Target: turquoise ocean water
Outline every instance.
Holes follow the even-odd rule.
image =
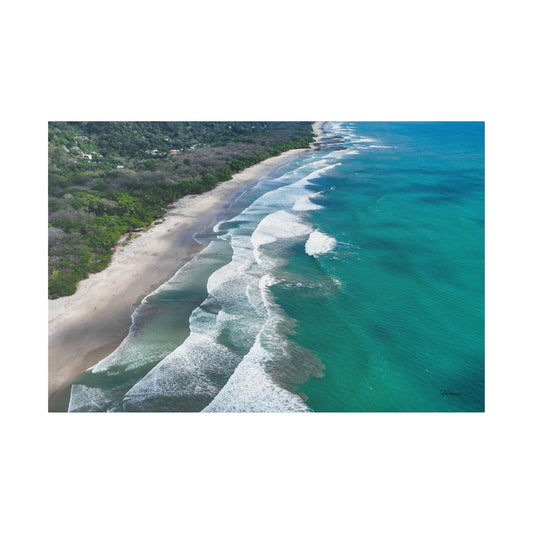
[[[69,411],[307,411],[344,412],[367,411],[484,411],[484,123],[327,122],[324,131],[340,138],[331,150],[310,151],[268,172],[254,187],[248,189],[202,240],[208,245],[196,258],[145,300],[134,315],[130,333],[115,352],[80,376],[72,388]]]

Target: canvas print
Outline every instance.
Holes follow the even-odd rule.
[[[49,412],[484,412],[484,122],[260,122],[49,122],[48,298],[49,314]]]

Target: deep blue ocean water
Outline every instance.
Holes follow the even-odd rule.
[[[215,225],[207,247],[137,310],[129,335],[114,353],[78,378],[71,392],[70,411],[307,411],[343,412],[372,411],[484,411],[484,123],[375,122],[345,123],[329,122],[324,125],[326,133],[341,137],[338,150],[310,151],[270,171],[233,206],[232,211]]]

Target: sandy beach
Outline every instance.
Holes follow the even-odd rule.
[[[73,295],[49,301],[48,308],[49,355],[49,374],[48,381],[49,411],[67,411],[70,383],[76,376],[108,355],[118,346],[128,332],[133,311],[147,295],[173,276],[175,272],[194,257],[204,247],[193,239],[194,234],[207,230],[212,224],[215,218],[230,207],[242,189],[261,177],[266,171],[308,150],[294,149],[262,162],[234,175],[232,180],[220,184],[212,190],[202,194],[187,196],[172,205],[161,221],[128,242],[123,241],[119,244],[110,264],[104,271],[92,275],[78,284],[77,292]],[[313,130],[317,136],[320,132],[320,123],[314,123]]]

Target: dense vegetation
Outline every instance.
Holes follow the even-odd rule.
[[[111,259],[114,246],[122,235],[147,226],[163,215],[169,204],[187,194],[204,192],[222,181],[229,180],[233,173],[292,148],[307,148],[312,140],[311,123],[295,122],[50,122],[49,130],[49,299],[75,293],[78,281],[106,267]]]

